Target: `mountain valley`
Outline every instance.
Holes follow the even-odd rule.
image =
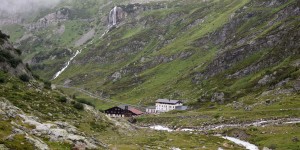
[[[296,150],[300,148],[300,2],[296,0],[60,0],[46,7],[38,5],[29,12],[12,13],[7,10],[1,10],[0,21],[0,117],[0,149],[154,149],[219,149],[231,149]],[[145,112],[147,107],[155,105],[157,99],[181,100],[188,109],[183,111],[177,110],[156,114],[146,114],[134,117],[116,118],[105,116],[105,110],[120,105],[128,105]],[[245,145],[239,144],[247,141]]]

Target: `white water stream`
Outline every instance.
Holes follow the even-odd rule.
[[[233,124],[227,124],[223,125],[211,126],[210,128],[200,129],[194,129],[188,128],[176,129],[176,130],[160,125],[151,126],[148,128],[155,130],[172,132],[174,131],[185,132],[202,131],[207,130],[205,131],[212,130],[221,129],[227,127],[240,127],[245,126],[243,127],[252,126],[265,126],[269,124],[291,124],[300,123],[300,119],[299,118],[295,118],[293,119],[288,119],[284,121],[277,120],[273,120],[259,121],[242,125],[242,124]],[[230,141],[236,144],[244,147],[248,150],[259,150],[258,146],[257,146],[246,141],[241,140],[236,138],[227,136],[217,135],[218,136]]]
[[[109,32],[110,27],[117,25],[117,11],[118,7],[116,5],[110,12],[109,18],[109,22],[113,23],[111,24],[113,25],[109,25],[108,29],[104,31],[104,33],[99,37],[101,38]],[[67,69],[71,62],[77,55],[81,53],[82,49],[78,50],[77,50],[74,56],[70,58],[70,59],[63,68],[54,75],[52,79],[53,80],[57,78],[62,73]],[[89,41],[89,45],[93,44],[93,39],[90,43]],[[87,48],[87,46],[83,47],[86,48]]]
[[[244,147],[248,150],[259,150],[257,146],[248,142],[232,137],[227,136],[223,136],[217,135],[219,136],[236,144]],[[171,132],[176,131],[174,130],[164,126],[158,125],[154,125],[156,126],[150,126],[150,129],[161,131],[166,131]],[[181,130],[175,130],[177,131],[188,131],[192,132],[193,131],[197,131],[193,129],[179,129]]]
[[[53,79],[56,79],[61,73],[65,71],[65,69],[67,69],[71,62],[77,55],[81,53],[82,49],[78,50],[77,50],[74,56],[73,55],[63,68],[54,75]]]
[[[224,139],[226,139],[234,143],[244,147],[248,150],[259,150],[259,148],[255,145],[245,141],[232,137],[224,136],[221,137]]]

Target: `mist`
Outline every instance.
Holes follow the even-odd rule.
[[[26,13],[34,11],[45,8],[51,8],[57,5],[61,0],[1,0],[0,5],[0,12],[2,15],[5,14],[19,14]]]

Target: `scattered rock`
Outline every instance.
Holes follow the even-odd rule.
[[[211,99],[211,102],[215,102],[224,103],[225,98],[225,94],[222,92],[218,93],[220,92],[215,92],[217,93],[214,93]]]
[[[106,148],[106,145],[92,138],[83,136],[83,134],[77,131],[76,127],[73,126],[65,122],[60,122],[60,121],[52,123],[50,122],[40,122],[38,117],[31,116],[27,116],[23,111],[16,107],[6,100],[0,100],[0,113],[3,113],[6,118],[15,118],[18,116],[21,118],[23,123],[28,125],[33,126],[33,129],[28,129],[27,127],[23,127],[23,125],[19,125],[15,122],[12,122],[13,127],[13,134],[7,137],[7,140],[13,139],[16,134],[25,134],[26,136],[25,138],[31,143],[35,145],[36,149],[41,150],[48,150],[49,148],[47,144],[37,137],[48,137],[51,141],[55,141],[62,142],[70,141],[70,144],[74,144],[78,149],[82,149],[84,147],[88,149],[97,149],[100,145]]]
[[[294,142],[299,142],[299,141],[298,137],[293,137],[292,140]]]
[[[251,111],[253,109],[252,106],[245,106],[244,109],[246,111]]]
[[[112,76],[114,82],[117,81],[117,80],[122,78],[122,76],[120,72],[115,72]]]
[[[296,80],[293,87],[295,90],[296,91],[300,91],[300,80]]]
[[[263,78],[258,81],[258,84],[261,85],[266,85],[266,84],[271,82],[274,78],[272,75],[265,75]]]
[[[9,148],[7,148],[4,144],[0,144],[0,150],[9,150]]]
[[[35,148],[38,150],[49,150],[49,149],[48,145],[38,138],[34,138],[30,136],[27,135],[25,138],[31,143],[34,144]]]
[[[263,147],[263,149],[261,150],[273,150],[268,148],[268,147]]]

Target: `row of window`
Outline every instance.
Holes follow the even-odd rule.
[[[158,108],[166,108],[173,109],[171,108],[175,109],[175,106],[171,106],[163,105],[158,105]]]

